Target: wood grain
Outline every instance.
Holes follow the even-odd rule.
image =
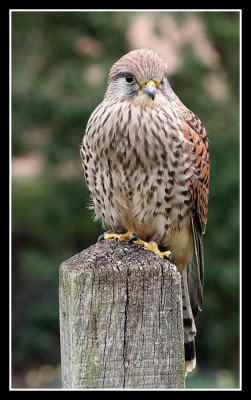
[[[184,360],[182,306],[181,277],[174,266],[153,253],[143,250],[136,251],[137,246],[133,244],[119,243],[115,249],[113,240],[105,240],[90,247],[61,264],[59,289],[62,382],[64,388],[184,388]]]

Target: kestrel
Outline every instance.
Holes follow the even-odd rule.
[[[81,147],[81,155],[86,181],[93,203],[95,214],[110,231],[102,235],[105,239],[115,237],[117,241],[128,240],[156,253],[163,257],[172,255],[172,262],[182,274],[184,338],[186,371],[191,371],[196,365],[195,344],[196,327],[194,322],[198,309],[202,310],[204,265],[203,254],[203,235],[205,231],[207,219],[209,182],[209,159],[208,142],[205,128],[195,114],[186,108],[171,88],[167,78],[167,65],[157,53],[150,49],[139,49],[130,52],[118,60],[112,67],[109,74],[107,88],[104,98],[90,116]],[[187,265],[189,270],[187,283]]]

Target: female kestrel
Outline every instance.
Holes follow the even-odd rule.
[[[149,49],[138,49],[123,56],[113,65],[109,74],[107,89],[103,101],[94,111],[89,119],[81,147],[81,153],[86,183],[91,195],[96,216],[113,232],[102,235],[105,239],[114,237],[118,240],[129,240],[157,253],[161,256],[172,257],[172,261],[183,276],[183,313],[186,371],[191,371],[196,365],[195,347],[194,338],[197,332],[194,321],[198,309],[202,310],[204,265],[203,256],[203,235],[205,231],[207,219],[209,180],[209,159],[208,142],[205,129],[199,119],[185,107],[171,88],[167,78],[167,65],[157,53]],[[189,262],[189,277],[187,285],[187,267]]]

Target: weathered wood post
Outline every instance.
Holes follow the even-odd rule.
[[[184,363],[181,276],[173,265],[150,252],[142,249],[137,252],[135,244],[118,243],[116,249],[112,240],[104,240],[83,251],[61,264],[59,290],[61,354],[63,388],[184,388]]]

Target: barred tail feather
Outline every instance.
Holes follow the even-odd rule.
[[[190,302],[194,318],[196,317],[198,310],[202,311],[203,296],[204,274],[204,268],[203,245],[203,235],[195,229],[195,225],[192,219],[192,226],[194,241],[194,250],[192,258],[189,263],[189,267],[188,282]]]
[[[187,281],[187,272],[185,267],[182,272],[182,286],[183,308],[183,315],[184,337],[185,363],[186,373],[191,371],[195,368],[196,364],[195,338],[196,334],[196,328],[194,319],[190,303]]]
[[[185,353],[185,371],[187,376],[187,373],[192,371],[196,366],[196,355],[195,344],[195,340],[193,340],[190,342],[184,343]]]

